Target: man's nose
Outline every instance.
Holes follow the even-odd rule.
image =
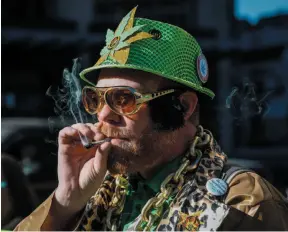
[[[105,122],[114,125],[119,125],[119,124],[121,121],[121,115],[119,115],[112,111],[108,105],[106,104],[105,103],[101,110],[97,114],[99,122]]]

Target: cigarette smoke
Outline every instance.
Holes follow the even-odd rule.
[[[51,86],[47,89],[46,95],[52,98],[55,104],[54,111],[57,117],[52,117],[48,118],[49,129],[51,133],[59,132],[63,127],[70,126],[75,123],[80,123],[95,122],[97,121],[96,117],[88,115],[85,111],[81,100],[82,88],[79,75],[81,68],[81,59],[77,58],[73,60],[73,64],[71,72],[67,69],[63,69],[62,87],[57,87],[56,90]],[[84,137],[79,134],[83,144],[88,142],[88,138]]]

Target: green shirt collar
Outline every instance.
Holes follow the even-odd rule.
[[[145,184],[151,188],[154,192],[158,192],[160,191],[160,187],[165,178],[170,174],[177,171],[178,167],[179,168],[183,157],[182,156],[178,156],[171,161],[161,166],[159,170],[154,174],[152,178],[144,180],[143,179],[143,184]]]

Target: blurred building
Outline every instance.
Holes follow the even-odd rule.
[[[210,78],[208,87],[213,89],[217,96],[213,102],[203,98],[203,109],[200,114],[203,121],[216,135],[225,151],[232,156],[247,158],[276,154],[282,156],[288,154],[288,148],[286,144],[288,140],[288,97],[287,93],[288,83],[287,75],[288,59],[288,16],[286,15],[263,19],[255,26],[251,26],[247,21],[237,21],[234,16],[234,2],[230,0],[185,0],[181,1],[169,0],[156,1],[150,0],[139,0],[137,17],[145,17],[168,22],[182,27],[195,36],[201,45],[210,65]],[[2,0],[2,116],[52,116],[54,102],[49,100],[44,94],[50,85],[60,85],[62,68],[71,67],[73,58],[81,56],[85,66],[93,64],[98,58],[100,50],[103,46],[107,28],[115,29],[122,17],[135,6],[135,2],[124,0],[100,0],[96,1],[88,0],[83,1],[77,0]],[[265,94],[272,92],[267,98],[269,109],[263,118],[263,114],[256,114],[244,121],[239,128],[234,122],[235,117],[224,105],[234,86],[241,86],[243,81],[254,85],[258,97],[248,102],[258,103]],[[247,114],[247,108],[240,104],[240,114],[235,116],[241,118]],[[215,115],[212,120],[211,115]],[[264,146],[269,145],[269,149]]]
[[[49,85],[58,85],[61,81],[61,74],[64,67],[71,67],[73,57],[81,56],[85,66],[90,65],[98,59],[100,49],[103,47],[107,28],[114,29],[118,24],[120,19],[135,6],[134,2],[126,0],[101,0],[97,1],[87,0],[83,1],[75,0],[25,0],[20,2],[13,0],[3,0],[2,5],[3,12],[2,17],[2,81],[3,88],[2,95],[2,110],[3,116],[47,116],[52,114],[53,102],[48,101],[44,94]],[[165,21],[182,27],[193,34],[201,43],[211,63],[210,67],[211,73],[216,73],[218,55],[220,47],[229,40],[229,21],[233,22],[233,1],[219,1],[215,6],[222,11],[213,11],[210,5],[216,2],[206,0],[200,1],[183,0],[179,2],[174,0],[156,1],[141,0],[137,2],[139,6],[137,17],[146,17]],[[211,88],[216,89],[217,77],[215,76],[209,84]]]
[[[234,128],[234,136],[226,139],[227,146],[235,148],[235,156],[246,158],[251,157],[258,159],[265,159],[269,160],[272,155],[276,161],[279,157],[283,161],[288,159],[288,148],[287,144],[288,138],[288,80],[287,76],[288,66],[288,33],[287,29],[288,23],[288,15],[282,15],[269,18],[263,19],[255,26],[251,26],[245,22],[237,22],[235,25],[233,40],[235,44],[232,50],[233,55],[229,57],[230,72],[230,89],[234,86],[246,84],[246,88],[249,84],[255,93],[254,97],[258,103],[257,107],[262,113],[256,113],[241,123],[241,127],[232,126],[228,126],[228,130]],[[254,100],[245,93],[246,97],[251,101],[243,101],[242,108],[242,117],[254,111],[246,104],[251,104]],[[283,162],[283,166],[288,164]]]

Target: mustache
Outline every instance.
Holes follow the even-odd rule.
[[[125,138],[133,138],[134,136],[132,132],[126,129],[120,128],[111,127],[107,125],[103,124],[102,124],[99,129],[99,131],[107,137]]]

